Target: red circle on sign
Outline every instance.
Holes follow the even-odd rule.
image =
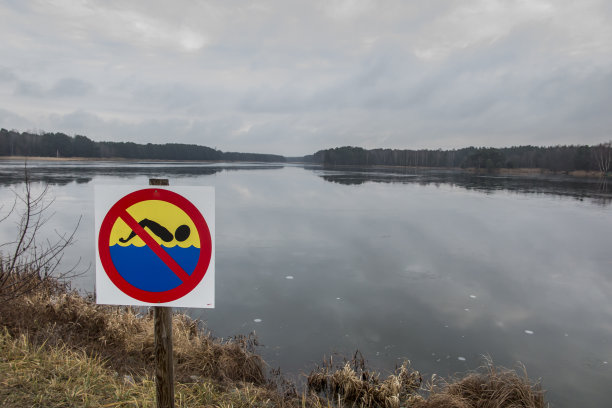
[[[202,280],[208,269],[212,254],[212,240],[209,228],[204,218],[196,207],[184,197],[172,191],[159,188],[150,188],[133,192],[123,197],[113,205],[104,218],[101,225],[98,242],[98,247],[101,263],[110,280],[125,294],[139,301],[151,303],[164,303],[176,300],[191,292]],[[110,250],[110,235],[113,227],[118,218],[122,218],[128,208],[137,203],[149,200],[158,200],[167,202],[174,205],[184,211],[192,220],[197,230],[200,240],[200,254],[194,270],[181,284],[170,290],[158,292],[145,291],[130,284],[117,270],[112,260]]]

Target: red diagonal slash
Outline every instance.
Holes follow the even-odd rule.
[[[190,275],[186,273],[180,265],[151,237],[126,210],[121,209],[118,215],[145,243],[175,274],[183,283],[190,278]]]

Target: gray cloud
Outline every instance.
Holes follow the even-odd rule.
[[[16,75],[9,69],[5,67],[0,67],[0,82],[11,82],[15,80],[16,80]]]
[[[63,97],[80,97],[90,95],[94,90],[94,86],[84,81],[78,79],[72,78],[62,78],[51,88],[49,92],[49,96],[62,98]]]
[[[18,81],[15,90],[15,96],[36,97],[43,97],[46,92],[43,87],[39,84],[35,82],[31,81]]]
[[[505,2],[489,1],[411,3],[399,1],[347,0],[288,3],[271,0],[255,4],[199,2],[160,3],[90,1],[69,6],[59,3],[2,4],[0,10],[7,18],[0,31],[4,39],[0,47],[6,62],[0,70],[0,108],[4,109],[1,127],[24,127],[22,117],[35,128],[85,134],[100,140],[169,141],[206,144],[225,150],[270,152],[291,155],[307,154],[321,148],[349,144],[368,147],[447,148],[474,145],[499,146],[521,144],[594,143],[609,139],[612,62],[612,27],[608,24],[612,11],[605,0]]]
[[[37,82],[28,80],[22,80],[16,75],[11,75],[10,80],[15,83],[14,95],[18,96],[40,98],[67,98],[82,97],[90,95],[94,90],[94,86],[84,81],[73,78],[61,78],[52,86],[48,88]]]
[[[0,127],[12,130],[13,129],[21,130],[30,128],[32,124],[27,119],[7,110],[0,108],[0,123]]]

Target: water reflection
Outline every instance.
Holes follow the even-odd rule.
[[[600,177],[598,183],[599,191],[603,193],[608,193],[609,191],[608,178],[604,177]]]
[[[210,185],[216,187],[216,310],[189,310],[190,315],[202,318],[216,336],[226,337],[255,330],[264,346],[260,351],[271,365],[296,374],[317,364],[325,354],[338,353],[349,356],[358,348],[373,367],[389,371],[405,357],[425,374],[449,375],[477,367],[486,353],[498,364],[512,366],[521,360],[533,378],[541,377],[554,407],[605,406],[612,397],[611,383],[612,343],[612,255],[607,244],[612,220],[611,208],[594,201],[603,196],[596,180],[519,180],[515,178],[443,174],[403,174],[357,169],[344,171],[294,166],[229,169],[213,165],[214,173],[196,174],[175,164],[154,163],[135,167],[130,171],[116,173],[111,169],[83,169],[78,166],[40,166],[62,170],[40,172],[73,177],[73,182],[53,188],[60,209],[50,223],[53,230],[73,225],[77,214],[84,214],[74,254],[93,260],[93,183],[146,185],[147,177],[172,175],[173,185]],[[92,183],[78,184],[77,175],[88,174]],[[82,287],[93,291],[93,275]],[[352,184],[338,184],[337,180],[361,180]],[[8,233],[1,224],[0,235]]]
[[[594,203],[602,206],[609,205],[612,201],[612,195],[609,190],[607,178],[584,178],[561,175],[523,175],[475,174],[463,171],[449,170],[406,169],[342,168],[341,170],[310,166],[309,168],[326,181],[346,185],[361,185],[368,182],[379,183],[401,183],[406,184],[415,183],[421,185],[434,185],[447,184],[458,187],[487,193],[502,190],[515,192],[521,194],[541,194],[571,197],[580,200],[588,199]]]
[[[233,164],[225,163],[205,164],[198,162],[173,162],[121,161],[71,161],[67,162],[59,161],[30,161],[26,162],[15,160],[1,160],[0,165],[0,184],[6,186],[23,182],[23,171],[17,171],[27,166],[31,182],[45,182],[52,185],[65,185],[72,182],[83,184],[91,182],[97,176],[118,177],[122,178],[127,177],[173,178],[198,177],[210,175],[226,171],[251,170],[269,170],[280,169],[283,165],[265,164]]]

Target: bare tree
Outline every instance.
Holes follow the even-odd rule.
[[[54,231],[57,237],[53,240],[47,239],[41,242],[40,238],[43,228],[53,215],[50,211],[50,207],[53,202],[49,197],[48,184],[39,193],[33,191],[27,167],[24,168],[24,186],[22,192],[14,191],[15,197],[11,207],[0,222],[5,222],[13,217],[17,217],[15,240],[0,244],[0,304],[30,292],[51,279],[68,279],[77,275],[76,270],[77,264],[65,271],[58,273],[58,269],[65,251],[73,242],[81,219],[80,216],[75,227],[70,233],[61,233]]]
[[[610,169],[610,167],[612,160],[612,142],[602,143],[592,148],[593,156],[602,176],[606,175]]]

